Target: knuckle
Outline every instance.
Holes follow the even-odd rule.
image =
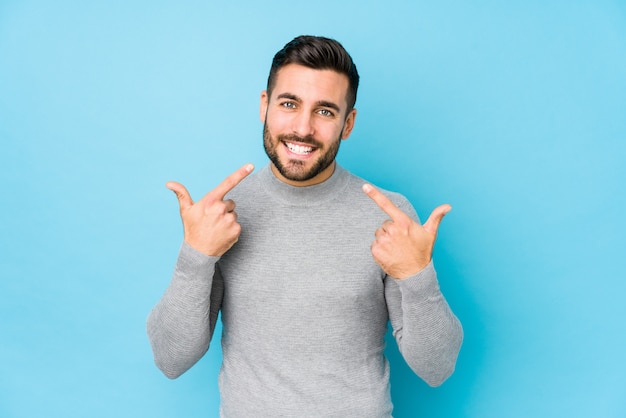
[[[215,210],[217,214],[222,215],[226,215],[231,211],[229,211],[227,203],[226,203],[222,201],[216,201],[211,205],[214,210]]]
[[[226,224],[231,225],[236,228],[241,226],[237,223],[237,217],[236,213],[232,212],[228,212],[224,214],[224,220]]]
[[[395,223],[394,223],[396,227],[402,230],[408,230],[411,224],[410,220],[406,218],[403,217],[395,221]]]

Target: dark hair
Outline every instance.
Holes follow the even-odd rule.
[[[267,83],[267,91],[269,96],[274,87],[277,73],[284,66],[291,64],[297,64],[314,69],[323,70],[328,69],[336,71],[347,76],[349,80],[349,85],[347,97],[348,111],[352,109],[355,105],[359,81],[359,76],[355,65],[351,57],[341,44],[335,40],[323,37],[315,36],[298,36],[288,43],[274,56]]]

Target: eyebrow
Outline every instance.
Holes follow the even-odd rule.
[[[323,100],[319,100],[321,101],[316,102],[316,106],[322,107],[326,107],[334,110],[340,113],[341,111],[340,107],[336,104],[335,103]],[[301,103],[302,101],[299,97],[291,93],[282,93],[277,96],[277,99],[289,99]]]

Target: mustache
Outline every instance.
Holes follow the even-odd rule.
[[[312,136],[309,135],[304,137],[294,134],[289,134],[285,135],[281,134],[277,135],[277,139],[282,142],[286,141],[289,142],[295,142],[310,145],[314,147],[319,148],[323,147],[323,144],[317,140]]]

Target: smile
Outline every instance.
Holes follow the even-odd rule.
[[[307,155],[314,151],[315,148],[310,146],[300,145],[295,144],[288,142],[284,142],[284,143],[289,150],[290,151],[295,154],[300,155]]]

